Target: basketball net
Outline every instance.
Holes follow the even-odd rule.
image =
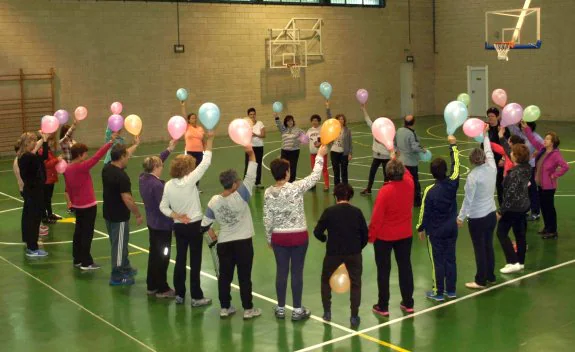
[[[508,55],[509,50],[513,47],[514,43],[512,42],[497,42],[493,43],[498,55],[498,59],[503,61],[507,61],[509,60]]]
[[[290,69],[291,75],[293,79],[296,79],[300,77],[300,75],[301,67],[294,64],[287,64],[286,66]]]

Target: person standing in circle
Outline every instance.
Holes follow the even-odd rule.
[[[187,120],[188,124],[185,134],[185,154],[193,156],[196,161],[196,165],[199,165],[203,159],[204,152],[206,144],[204,128],[198,123],[198,116],[194,113],[186,114],[185,102],[181,103],[182,112],[183,116],[187,116]],[[198,180],[197,186],[199,186],[199,182]]]
[[[265,127],[262,121],[258,121],[256,115],[256,109],[252,107],[247,110],[248,116],[248,121],[252,128],[252,148],[256,158],[257,166],[257,171],[255,187],[258,189],[263,189],[264,187],[261,183],[262,168],[262,164],[264,148],[264,144],[263,140],[266,136]],[[249,158],[250,158],[248,153],[245,153],[245,162],[244,179],[248,170]]]
[[[295,126],[295,118],[291,115],[286,115],[282,125],[278,114],[274,113],[275,122],[277,127],[281,134],[282,139],[281,154],[281,159],[287,160],[289,163],[290,176],[288,182],[294,182],[296,178],[298,161],[300,152],[300,141],[299,137],[306,132]]]

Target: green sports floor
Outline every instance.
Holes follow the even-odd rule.
[[[415,287],[415,315],[403,315],[399,308],[400,297],[396,269],[392,269],[390,315],[387,319],[377,317],[370,311],[377,298],[376,268],[371,244],[365,247],[360,328],[356,331],[349,328],[349,294],[334,295],[332,324],[321,321],[320,277],[324,245],[311,236],[304,274],[304,304],[312,310],[313,318],[304,322],[278,321],[272,313],[275,297],[275,262],[273,254],[266,245],[262,220],[263,191],[256,191],[250,205],[255,225],[253,284],[255,306],[264,309],[261,317],[251,321],[242,321],[241,308],[235,317],[220,320],[215,277],[209,251],[204,246],[202,286],[207,297],[215,299],[212,307],[192,309],[190,305],[176,306],[174,301],[147,297],[145,279],[147,262],[148,235],[146,227],[132,225],[130,239],[130,261],[139,271],[135,285],[128,287],[110,287],[108,283],[110,266],[110,248],[100,207],[92,253],[103,269],[85,273],[73,268],[71,255],[73,223],[60,223],[51,226],[50,235],[43,239],[43,246],[51,254],[46,258],[31,260],[26,258],[20,240],[21,203],[11,166],[12,159],[2,159],[0,165],[0,280],[3,292],[0,296],[0,349],[4,351],[251,351],[288,351],[301,350],[352,351],[569,351],[575,343],[575,305],[572,300],[575,287],[575,242],[573,238],[575,222],[571,207],[575,205],[575,172],[571,171],[561,179],[556,199],[560,239],[544,241],[536,234],[542,221],[528,224],[528,248],[525,271],[518,275],[498,275],[497,284],[484,291],[469,291],[463,284],[473,279],[475,272],[474,256],[467,228],[460,229],[457,247],[458,281],[458,298],[442,304],[436,304],[425,299],[424,294],[432,285],[430,262],[425,243],[415,239],[412,252]],[[353,124],[354,157],[350,165],[350,181],[358,193],[352,202],[362,209],[369,221],[376,195],[361,197],[358,192],[365,187],[371,159],[371,135],[365,124]],[[243,151],[223,136],[215,141],[213,164],[201,183],[203,205],[214,194],[220,192],[217,176],[221,170],[232,167],[243,171]],[[424,145],[430,148],[435,156],[448,156],[442,117],[418,118],[416,129]],[[541,121],[538,127],[540,134],[552,129],[559,133],[564,157],[571,164],[575,163],[575,124]],[[333,203],[333,198],[319,187],[305,195],[308,226],[311,231],[322,210]],[[137,184],[143,156],[158,154],[166,144],[142,144],[126,170],[131,176],[134,196],[140,200]],[[462,199],[464,179],[468,171],[467,152],[478,144],[459,134],[463,164],[459,203]],[[273,132],[266,137],[264,165],[279,155],[279,133]],[[53,200],[55,212],[66,216],[62,183],[60,179]],[[304,147],[300,156],[298,177],[310,172],[308,151]],[[101,164],[93,170],[97,198],[101,199]],[[420,174],[423,187],[431,182],[427,164],[420,163]],[[497,239],[495,245],[497,271],[504,263],[503,254]],[[241,307],[238,291],[234,289],[232,295],[235,307]],[[270,185],[273,181],[268,171],[264,170],[264,185]],[[378,173],[376,189],[381,186],[382,174]],[[268,132],[272,130],[272,120],[267,118]],[[414,223],[420,210],[414,209]],[[174,268],[170,265],[169,282]],[[288,289],[288,304],[292,300]]]

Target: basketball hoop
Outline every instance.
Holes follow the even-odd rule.
[[[508,51],[514,47],[514,42],[510,41],[512,42],[495,42],[493,45],[498,55],[498,59],[504,61],[508,61]]]
[[[300,77],[301,66],[297,66],[296,64],[286,64],[286,66],[290,69],[291,75],[293,79],[296,79]]]

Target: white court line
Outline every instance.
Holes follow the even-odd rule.
[[[13,172],[13,170],[11,169],[7,170],[0,170],[0,173],[11,172]]]
[[[236,148],[241,148],[243,149],[245,147],[238,145],[229,145],[231,146],[215,147],[211,149],[214,150],[227,149]],[[155,154],[139,155],[132,155],[131,159],[132,158],[142,158],[150,156],[156,156],[160,154],[161,153],[153,153]],[[280,143],[283,141],[279,140],[277,141],[266,141],[265,144],[269,144]],[[172,152],[175,153],[181,153],[179,152]],[[164,148],[162,151],[165,150]]]
[[[16,207],[18,208],[14,208],[0,211],[0,214],[13,211],[23,209],[22,207]]]
[[[15,264],[8,260],[2,256],[0,256],[0,259],[4,261],[26,275],[35,280],[49,289],[58,295],[92,316],[132,340],[137,343],[141,346],[150,351],[157,351],[139,340],[103,318],[89,310],[81,304],[70,298],[47,283],[36,277]]]
[[[351,333],[328,341],[298,350],[298,352],[312,351],[321,347],[345,340],[358,335],[367,333],[381,328],[387,326],[431,312],[451,305],[486,293],[499,288],[510,285],[516,282],[553,270],[575,263],[575,259],[569,261],[519,277],[487,288],[453,300],[440,304],[431,307],[387,322]]]

